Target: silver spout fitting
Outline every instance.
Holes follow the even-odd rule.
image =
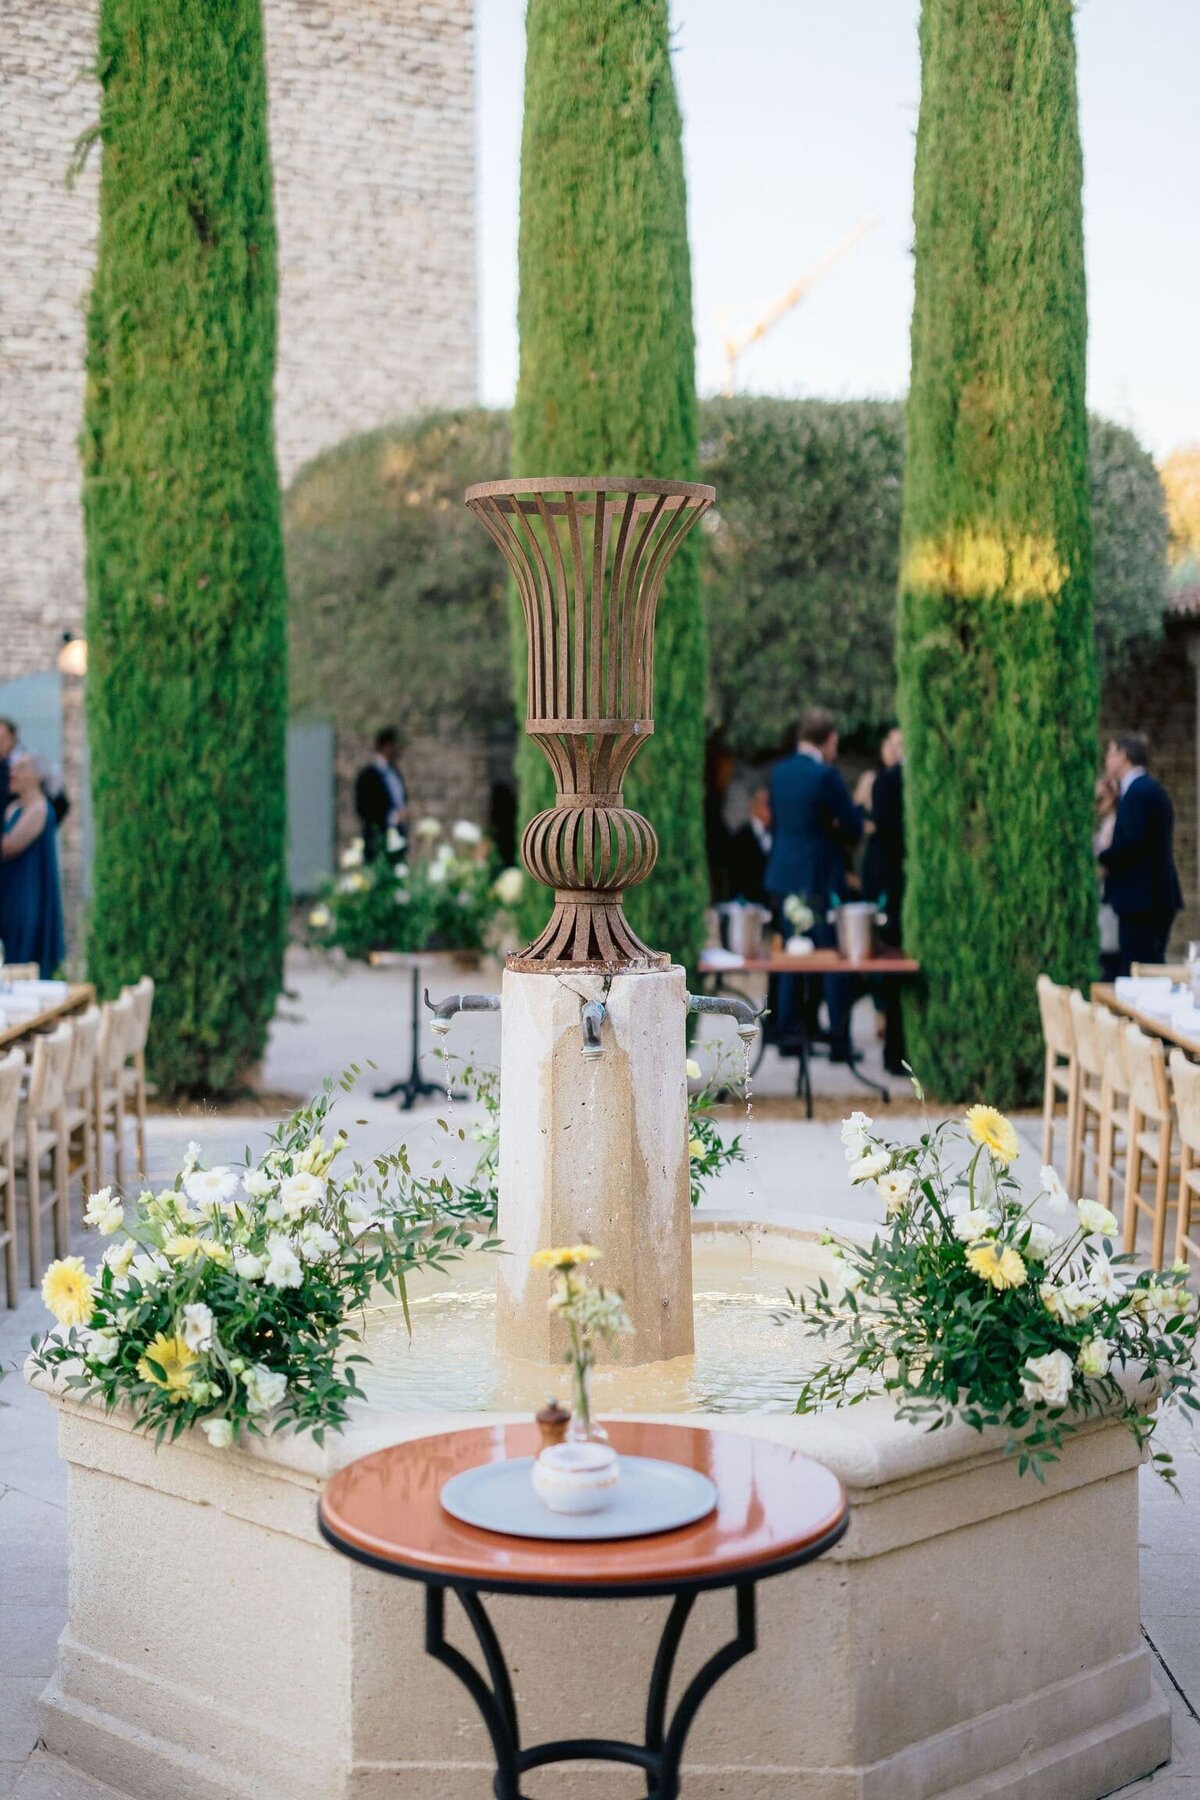
[[[589,1000],[583,1004],[581,1015],[582,1041],[581,1053],[585,1058],[594,1059],[603,1055],[603,1047],[601,1039],[601,1027],[606,1015],[606,1008],[603,1002],[596,1000]]]
[[[436,1003],[431,1000],[429,990],[424,990],[424,1003],[433,1015],[429,1028],[438,1035],[445,1035],[449,1032],[452,1019],[457,1013],[465,1011],[496,1011],[501,1007],[501,997],[496,994],[456,994],[448,996]]]
[[[737,1033],[746,1045],[752,1042],[758,1029],[760,1019],[766,1007],[756,1008],[747,1000],[731,996],[694,995],[688,994],[688,1012],[692,1013],[728,1016],[735,1020]]]

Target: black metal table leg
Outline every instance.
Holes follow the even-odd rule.
[[[444,1091],[439,1084],[429,1082],[423,1075],[420,1058],[420,966],[414,962],[411,972],[412,993],[411,998],[410,1067],[408,1076],[385,1088],[374,1091],[373,1098],[387,1099],[402,1095],[401,1110],[412,1110],[418,1098],[439,1094]]]

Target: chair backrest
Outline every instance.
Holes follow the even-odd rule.
[[[52,1032],[39,1035],[34,1039],[27,1102],[30,1114],[35,1117],[58,1111],[65,1103],[66,1083],[73,1048],[74,1034],[72,1026],[67,1022]]]
[[[110,1085],[118,1080],[126,1058],[126,1043],[132,1027],[133,1000],[127,992],[119,1000],[105,1003],[101,1010],[101,1021],[97,1054],[97,1065],[101,1079]]]
[[[148,1038],[155,990],[153,978],[144,976],[134,985],[123,990],[122,999],[128,997],[132,1002],[132,1013],[130,1027],[125,1046],[125,1060],[144,1052]]]
[[[0,965],[0,981],[8,982],[39,979],[40,974],[40,966],[36,963],[9,963]]]
[[[1136,1025],[1127,1024],[1125,1029],[1130,1081],[1130,1103],[1143,1116],[1155,1122],[1162,1122],[1172,1117],[1171,1098],[1167,1075],[1165,1050],[1161,1040],[1142,1032]]]
[[[1056,983],[1047,974],[1038,974],[1036,986],[1044,1039],[1047,1046],[1058,1055],[1072,1058],[1075,1052],[1070,1005],[1070,989]]]
[[[16,1048],[4,1056],[0,1056],[0,1154],[14,1135],[19,1107],[22,1078],[26,1061],[24,1053],[20,1048]]]
[[[1099,1079],[1103,1077],[1103,1060],[1095,1019],[1097,1009],[1076,990],[1069,994],[1069,1008],[1075,1052],[1080,1068],[1089,1076]]]
[[[100,1009],[93,1005],[70,1021],[74,1035],[72,1056],[66,1083],[67,1094],[72,1096],[90,1089],[94,1076],[98,1047],[101,1019]]]
[[[1200,1157],[1200,1064],[1193,1062],[1177,1047],[1170,1051],[1169,1065],[1175,1100],[1180,1137],[1196,1157]]]
[[[1170,964],[1132,963],[1130,973],[1133,978],[1167,978],[1176,983],[1185,983],[1188,978],[1187,966],[1183,964]]]
[[[1094,1007],[1094,1020],[1104,1077],[1111,1090],[1120,1097],[1127,1097],[1130,1090],[1130,1079],[1124,1026],[1125,1020],[1101,1004]]]

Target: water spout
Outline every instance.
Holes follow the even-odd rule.
[[[752,1042],[758,1029],[759,1021],[766,1008],[755,1008],[752,1003],[742,998],[727,996],[694,995],[688,994],[688,1011],[692,1013],[729,1016],[735,1020],[738,1034],[746,1045]]]
[[[465,1011],[493,1011],[501,1009],[501,997],[497,994],[479,994],[467,993],[450,995],[435,1003],[430,998],[429,989],[424,990],[424,1002],[433,1014],[429,1028],[438,1035],[445,1035],[449,1032],[452,1019],[457,1013]]]
[[[582,1043],[581,1053],[585,1058],[594,1059],[602,1056],[601,1027],[606,1015],[606,1008],[603,1002],[598,1000],[589,1000],[583,1005],[581,1013]]]

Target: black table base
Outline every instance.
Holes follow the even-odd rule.
[[[592,1760],[635,1766],[646,1772],[646,1800],[679,1800],[680,1767],[687,1734],[707,1694],[728,1670],[756,1649],[755,1585],[750,1581],[735,1585],[736,1634],[702,1666],[684,1690],[668,1723],[668,1695],[678,1649],[696,1597],[694,1591],[676,1594],[659,1642],[651,1676],[645,1716],[645,1741],[641,1744],[612,1739],[582,1738],[556,1740],[522,1749],[516,1707],[508,1669],[494,1628],[477,1590],[457,1584],[455,1589],[478,1642],[487,1673],[486,1678],[468,1657],[445,1640],[445,1588],[437,1586],[426,1587],[425,1651],[456,1675],[473,1698],[488,1728],[497,1765],[494,1787],[496,1800],[521,1800],[520,1779],[529,1770],[560,1762]]]
[[[420,969],[414,962],[411,972],[411,1010],[410,1067],[407,1076],[383,1088],[373,1091],[373,1098],[381,1100],[402,1096],[400,1110],[411,1111],[419,1098],[439,1095],[454,1100],[467,1098],[467,1095],[447,1091],[445,1084],[432,1083],[424,1075],[421,1064],[420,1045],[421,1014],[420,1009]]]

